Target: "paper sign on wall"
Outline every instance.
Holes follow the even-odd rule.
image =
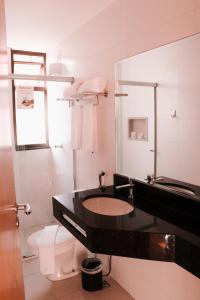
[[[17,109],[33,109],[34,107],[34,88],[29,86],[17,86],[16,89],[16,97]]]

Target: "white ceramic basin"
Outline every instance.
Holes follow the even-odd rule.
[[[134,210],[134,207],[125,201],[114,198],[106,197],[97,197],[93,198],[90,198],[83,201],[83,206],[90,211],[91,211],[98,214],[112,216],[117,216],[124,215],[128,214]]]

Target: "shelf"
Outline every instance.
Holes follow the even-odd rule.
[[[119,97],[128,96],[128,93],[115,93],[114,95],[115,97]]]
[[[35,75],[17,74],[9,74],[8,77],[8,79],[15,80],[28,80],[45,81],[63,82],[68,82],[73,83],[74,81],[74,77],[59,76],[41,75]]]
[[[147,141],[147,139],[145,138],[133,138],[129,137],[130,140],[141,141]]]
[[[138,81],[122,80],[118,80],[119,85],[137,86],[152,87],[156,88],[158,85],[158,83],[154,82],[146,82]]]
[[[148,139],[148,118],[146,117],[133,117],[128,119],[128,137],[130,140],[141,141],[147,141]]]

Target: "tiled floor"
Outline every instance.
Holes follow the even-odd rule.
[[[68,279],[55,282],[49,281],[43,276],[39,273],[39,265],[37,259],[27,261],[23,262],[24,278],[26,300],[89,300],[134,300],[125,290],[114,281],[111,277],[107,279],[111,286],[102,290],[94,292],[88,292],[82,289],[81,284],[80,276],[76,276]]]

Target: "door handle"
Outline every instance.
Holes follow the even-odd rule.
[[[16,209],[15,207],[16,215],[16,226],[19,227],[19,218],[18,213],[19,211],[23,211],[26,215],[30,215],[32,213],[31,208],[29,204],[25,204],[23,203],[21,204],[16,204]]]
[[[16,204],[16,212],[18,213],[20,211],[25,211],[23,212],[27,215],[30,215],[32,211],[31,212],[31,208],[29,204]]]
[[[5,213],[13,213],[13,211],[16,215],[16,226],[19,227],[19,218],[18,213],[19,211],[23,211],[26,215],[30,215],[32,211],[31,212],[31,208],[29,204],[23,204],[25,203],[19,204],[15,203],[17,204],[10,206],[10,205],[2,207],[1,211],[0,209],[0,214]]]

